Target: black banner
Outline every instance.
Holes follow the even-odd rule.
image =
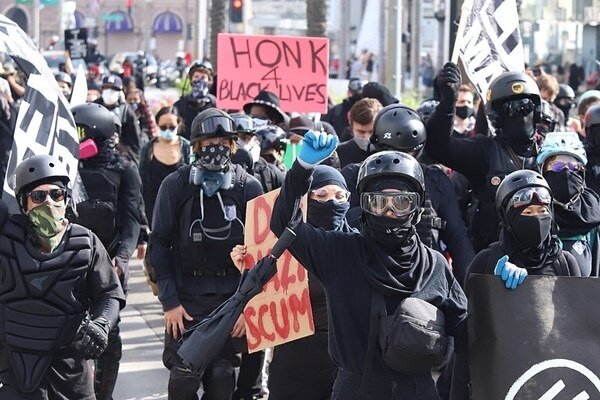
[[[498,277],[486,275],[474,275],[468,281],[469,319],[468,323],[471,378],[474,399],[501,400],[525,399],[532,400],[577,400],[600,399],[600,295],[600,280],[592,278],[530,276],[515,290],[506,289]]]
[[[81,28],[77,29],[69,29],[64,31],[65,39],[65,47],[68,51],[71,59],[83,59],[87,58],[88,46],[87,39],[88,41],[88,33],[87,28]]]

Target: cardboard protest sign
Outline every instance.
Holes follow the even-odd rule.
[[[309,295],[307,272],[287,250],[279,259],[277,265],[278,272],[265,286],[262,292],[250,301],[244,311],[248,349],[250,353],[308,336],[314,334],[314,324]],[[278,238],[269,229],[273,207],[279,193],[279,189],[253,199],[247,204],[245,232],[245,240],[248,250],[246,258],[246,268],[252,268],[256,262],[268,254]],[[304,215],[307,215],[304,202]]]
[[[473,394],[474,399],[504,400],[523,399],[571,399],[575,400],[600,399],[600,314],[600,280],[589,278],[530,276],[515,290],[507,290],[497,276],[475,275],[469,279],[467,286],[469,305],[469,356]]]
[[[79,152],[79,142],[73,117],[70,111],[68,102],[60,90],[48,65],[30,38],[14,22],[3,15],[0,15],[0,52],[10,56],[24,73],[26,78],[25,87],[25,94],[21,101],[17,117],[12,148],[9,158],[6,175],[3,188],[4,192],[2,198],[7,204],[11,213],[19,213],[19,208],[14,196],[14,184],[13,179],[15,170],[18,164],[33,155],[53,155],[62,161],[66,166],[71,182],[75,182],[77,171]]]
[[[282,110],[289,112],[318,112],[325,113],[327,109],[327,87],[329,56],[328,38],[270,36],[254,36],[238,34],[218,34],[218,72],[217,93],[218,107],[225,109],[242,109],[243,105],[249,102],[263,90],[271,91],[280,98]]]
[[[68,51],[71,59],[87,59],[88,41],[88,33],[87,28],[79,28],[77,29],[68,29],[64,31],[65,39],[65,47]]]

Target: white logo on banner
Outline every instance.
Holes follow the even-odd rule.
[[[66,165],[72,183],[77,175],[78,151],[78,142],[75,124],[66,99],[60,91],[52,73],[44,59],[28,36],[12,21],[0,14],[0,51],[10,56],[24,72],[27,78],[24,96],[18,113],[14,135],[14,141],[7,168],[7,173],[4,183],[4,193],[3,200],[7,203],[11,212],[18,212],[13,190],[9,183],[19,163],[32,155],[49,154],[58,158]]]
[[[600,379],[589,369],[583,365],[571,360],[563,359],[552,359],[534,365],[513,383],[504,400],[514,400],[520,389],[537,375],[542,372],[550,369],[561,368],[566,368],[578,372],[588,379],[600,393]],[[559,380],[540,397],[539,400],[551,400],[555,398],[565,387],[564,381]],[[583,391],[573,398],[573,400],[587,400],[591,398],[587,392]]]

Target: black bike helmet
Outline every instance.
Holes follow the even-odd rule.
[[[259,129],[255,132],[260,141],[261,147],[261,152],[264,153],[270,150],[274,150],[280,152],[286,150],[288,141],[286,133],[283,129],[277,126],[272,125],[268,125]]]
[[[558,123],[559,119],[551,105],[547,101],[543,100],[541,102],[541,109],[540,122],[541,122],[548,126],[549,132],[555,131],[556,126]]]
[[[425,184],[423,171],[418,161],[410,155],[399,151],[382,151],[369,156],[362,164],[359,170],[357,187],[358,193],[363,193],[367,184],[375,179],[383,177],[395,177],[404,181],[408,181],[413,189],[418,193],[421,200],[421,206],[425,201]]]
[[[531,170],[518,170],[506,176],[502,181],[498,187],[495,198],[495,203],[496,209],[501,218],[504,218],[506,211],[506,205],[513,194],[522,189],[530,187],[542,187],[547,189],[551,193],[550,186],[539,172]]]
[[[209,108],[199,113],[192,122],[190,136],[190,142],[194,142],[199,139],[218,137],[223,137],[235,139],[237,135],[232,118],[225,112],[216,108]]]
[[[101,140],[110,138],[116,133],[116,128],[114,114],[100,104],[94,103],[86,103],[74,107],[71,109],[78,132],[80,142],[86,139],[97,139]]]
[[[425,125],[439,104],[439,101],[435,100],[427,100],[420,104],[416,109],[416,111],[420,116],[423,121]]]
[[[244,134],[255,134],[256,127],[255,126],[254,121],[252,117],[246,114],[242,113],[230,114],[233,121],[233,125],[235,130],[238,134],[246,133]]]
[[[527,97],[531,99],[536,106],[534,113],[534,123],[540,122],[541,108],[541,99],[539,89],[536,83],[531,77],[524,73],[520,72],[509,71],[503,73],[492,81],[488,89],[486,97],[486,114],[491,123],[494,128],[502,128],[499,112],[500,105],[505,101],[511,98],[522,98]]]
[[[407,153],[411,153],[415,154],[424,147],[427,135],[425,127],[421,118],[417,112],[404,105],[395,103],[385,107],[378,114],[375,119],[373,127],[373,134],[370,140],[377,150],[395,150]]]
[[[556,104],[556,101],[563,98],[567,98],[573,100],[575,99],[576,95],[574,91],[569,85],[565,84],[560,84],[559,87],[559,91],[555,101]]]
[[[584,125],[586,129],[586,130],[594,125],[596,125],[600,124],[600,105],[596,104],[598,105],[594,105],[588,109],[585,115],[584,120]]]
[[[22,210],[24,209],[24,195],[30,190],[36,186],[36,183],[43,181],[56,180],[62,181],[67,188],[70,181],[67,169],[63,163],[56,157],[48,155],[35,155],[26,159],[19,164],[15,170],[13,191],[17,200]]]
[[[213,67],[211,62],[207,60],[195,60],[191,65],[188,72],[188,77],[192,78],[191,77],[196,70],[205,70],[211,77],[211,79],[214,75],[214,72]]]

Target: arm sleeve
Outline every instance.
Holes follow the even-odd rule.
[[[90,309],[94,318],[98,316],[93,314],[106,307],[109,307],[109,299],[113,299],[117,301],[120,309],[124,308],[125,304],[125,296],[118,277],[114,269],[108,253],[96,235],[90,232],[92,236],[92,244],[93,248],[92,253],[91,265],[87,275],[87,292],[90,305]]]
[[[123,173],[119,189],[118,206],[118,212],[120,232],[120,244],[115,258],[118,260],[119,265],[124,271],[128,270],[128,263],[136,247],[139,235],[140,227],[141,181],[137,169],[133,163],[130,163]]]
[[[486,158],[486,154],[479,141],[473,139],[463,138],[455,138],[451,137],[453,124],[453,114],[444,112],[437,108],[427,122],[427,135],[426,150],[427,154],[437,161],[461,173],[470,178],[473,177],[473,173],[486,174],[488,167]]]
[[[464,282],[465,277],[468,266],[475,255],[473,247],[467,233],[456,197],[452,195],[454,190],[451,180],[444,175],[438,181],[443,195],[440,198],[439,215],[446,223],[445,229],[441,230],[440,235],[445,244],[447,245],[453,260],[453,270],[455,275],[459,282]]]
[[[179,202],[183,195],[183,189],[179,177],[181,172],[177,171],[169,175],[162,183],[158,192],[155,204],[153,219],[153,228],[150,237],[150,244],[148,252],[148,256],[155,272],[158,289],[158,296],[165,311],[176,307],[180,305],[177,294],[176,277],[175,267],[173,261],[173,240],[175,233],[175,228],[178,223],[176,219]]]
[[[305,170],[296,160],[287,174],[282,186],[280,194],[275,204],[271,221],[271,230],[279,237],[283,232],[286,226],[290,226],[297,236],[290,248],[291,253],[300,263],[322,283],[326,285],[335,276],[336,270],[344,267],[344,260],[349,256],[341,254],[357,247],[346,243],[342,238],[344,234],[315,228],[303,222],[300,207],[301,198],[308,190],[311,180],[312,170]]]
[[[462,287],[464,287],[466,293],[468,284],[469,276],[474,273],[483,274],[488,274],[493,273],[493,267],[489,266],[490,249],[484,249],[475,255],[468,268]]]

